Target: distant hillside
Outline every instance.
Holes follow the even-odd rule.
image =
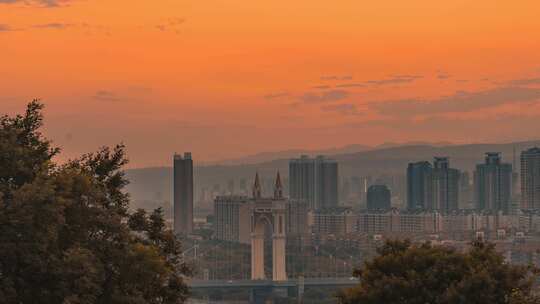
[[[435,143],[421,142],[412,142],[400,143],[388,142],[377,146],[370,146],[358,144],[347,145],[347,146],[336,148],[332,148],[316,150],[294,149],[282,151],[268,152],[263,152],[252,155],[231,159],[221,160],[205,164],[206,165],[229,165],[256,164],[279,159],[286,159],[295,158],[301,155],[308,155],[312,156],[321,155],[336,155],[345,154],[390,148],[420,145],[426,145],[438,147],[441,146],[449,146],[453,144],[449,142],[439,142]]]
[[[413,161],[430,160],[435,156],[448,156],[452,166],[462,170],[473,171],[476,164],[483,161],[484,153],[489,151],[502,152],[503,160],[511,163],[513,159],[513,152],[515,148],[519,167],[519,153],[523,150],[535,146],[540,146],[540,140],[536,141],[501,144],[479,144],[440,146],[426,145],[410,145],[371,150],[351,153],[331,154],[326,155],[339,161],[339,171],[341,177],[376,175],[404,175],[408,163]],[[284,176],[288,176],[288,161],[290,157],[287,153],[286,157],[252,164],[235,165],[218,165],[196,166],[194,176],[196,185],[210,187],[216,184],[225,185],[229,179],[234,179],[237,183],[241,178],[251,182],[256,171],[264,178],[270,180],[279,169]],[[172,176],[171,168],[146,168],[140,169],[127,170],[127,176],[131,181],[128,190],[136,200],[169,200],[172,192],[171,188]]]
[[[268,152],[263,152],[252,155],[242,157],[233,159],[228,159],[216,161],[207,165],[231,165],[250,164],[254,164],[271,161],[277,159],[288,159],[297,157],[300,155],[333,155],[351,153],[360,152],[374,149],[374,147],[357,144],[349,145],[339,148],[334,148],[318,150],[293,149],[284,151]]]

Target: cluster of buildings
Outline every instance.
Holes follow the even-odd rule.
[[[335,212],[315,212],[312,216],[312,231],[318,233],[339,236],[354,234],[378,234],[409,237],[421,234],[431,234],[456,235],[470,236],[479,231],[497,231],[497,230],[531,232],[540,232],[540,213],[522,211],[514,215],[507,215],[502,213],[480,212],[469,210],[461,210],[453,213],[445,214],[434,211],[403,211],[392,209],[385,212],[354,212],[348,210],[332,210]]]
[[[321,156],[313,158],[306,156],[290,160],[288,182],[289,197],[285,199],[287,235],[343,235],[363,233],[368,234],[452,234],[502,230],[509,231],[540,231],[540,175],[540,148],[534,148],[521,152],[520,180],[512,164],[503,162],[500,153],[486,153],[484,162],[475,166],[472,183],[468,173],[451,167],[449,157],[435,157],[432,163],[426,161],[410,163],[406,171],[406,205],[402,208],[392,207],[392,194],[390,188],[381,182],[366,187],[366,204],[364,208],[352,208],[341,205],[338,196],[338,162]],[[238,195],[231,194],[215,196],[213,221],[214,239],[248,243],[250,238],[250,213],[256,196]],[[190,153],[174,156],[174,231],[181,234],[191,233],[193,229],[193,163]],[[463,195],[470,195],[470,199],[474,204],[472,208],[462,208]],[[273,191],[280,191],[282,199],[284,187],[278,174]],[[261,185],[257,176],[256,185],[260,191]],[[522,196],[517,196],[514,189],[519,189]]]
[[[521,152],[521,200],[516,192],[518,180],[518,175],[515,171],[512,164],[503,162],[500,153],[491,152],[486,153],[484,163],[478,164],[475,169],[473,182],[474,192],[473,200],[474,204],[473,209],[479,212],[502,212],[506,214],[514,213],[520,209],[531,210],[540,209],[540,148],[534,148]],[[433,164],[424,161],[409,164],[407,171],[407,210],[437,211],[446,214],[460,210],[460,196],[467,192],[465,188],[470,187],[468,173],[450,168],[449,159],[436,157]]]
[[[472,186],[469,180],[469,175],[450,166],[449,157],[435,157],[433,163],[425,161],[410,163],[407,168],[407,207],[401,210],[392,207],[390,190],[384,185],[372,185],[367,192],[367,209],[356,212],[349,208],[335,208],[331,210],[318,210],[310,214],[313,223],[312,232],[335,235],[344,235],[357,233],[394,235],[435,234],[450,234],[455,236],[458,232],[467,235],[480,231],[531,231],[540,232],[538,224],[540,220],[540,148],[532,148],[521,153],[520,196],[516,195],[517,176],[512,164],[502,162],[500,153],[486,153],[484,163],[476,165]],[[462,208],[460,195],[466,195],[472,192],[473,208]]]

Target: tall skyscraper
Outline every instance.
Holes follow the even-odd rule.
[[[459,178],[460,174],[459,170],[450,168],[448,157],[435,157],[433,165],[426,161],[410,163],[407,170],[407,206],[409,210],[437,210],[444,213],[447,213],[458,209]]]
[[[226,195],[228,196],[216,196],[214,203],[214,223],[215,239],[243,243],[250,244],[250,226],[251,206],[249,198],[246,196]]]
[[[508,163],[502,163],[501,160],[500,153],[490,152],[486,153],[485,164],[479,164],[476,166],[475,177],[475,195],[476,209],[481,210],[500,211],[507,213],[510,211],[512,195],[512,165]]]
[[[389,188],[385,185],[373,185],[368,188],[367,195],[367,210],[387,210],[391,209],[391,192]]]
[[[432,179],[433,169],[432,165],[426,161],[421,161],[423,162],[409,163],[407,170],[407,208],[410,210],[429,210],[433,209],[432,201],[433,191]]]
[[[459,184],[459,203],[460,209],[473,209],[473,189],[469,172],[465,171],[460,172]]]
[[[432,175],[433,191],[433,204],[432,202],[433,209],[437,210],[443,213],[447,213],[459,209],[458,203],[459,201],[458,197],[459,193],[459,181],[460,171],[449,167],[449,159],[446,157],[435,157]]]
[[[536,147],[522,152],[521,155],[521,204],[521,208],[526,209],[540,209],[540,148]]]
[[[184,154],[184,156],[177,154],[174,155],[173,176],[173,195],[174,201],[173,205],[174,221],[174,234],[187,234],[192,232],[193,228],[193,165],[192,156],[189,152]]]
[[[316,198],[318,202],[317,205],[320,208],[328,208],[337,207],[339,203],[338,200],[338,178],[339,180],[338,171],[338,163],[334,160],[327,159],[322,156],[318,156],[315,160],[316,181],[319,183],[316,186]]]
[[[318,209],[338,206],[338,165],[336,161],[324,158],[323,155],[313,159],[303,154],[302,158],[289,160],[289,171],[290,195],[291,199],[300,200],[305,200],[311,209]]]

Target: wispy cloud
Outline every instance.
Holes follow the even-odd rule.
[[[318,89],[329,89],[332,87],[328,85],[316,85],[318,86],[314,86],[311,88]]]
[[[448,79],[451,78],[451,75],[447,72],[443,70],[437,70],[436,73],[436,78],[443,81]]]
[[[86,34],[97,33],[103,33],[108,35],[110,34],[108,28],[104,26],[95,25],[91,25],[85,22],[81,23],[76,23],[54,22],[48,22],[50,23],[35,24],[30,26],[26,28],[15,28],[9,25],[5,24],[0,24],[0,32],[16,31],[39,30],[56,30],[77,29],[84,30]]]
[[[414,99],[406,99],[381,102],[371,105],[379,114],[394,116],[401,116],[448,113],[457,112],[465,112],[497,106],[509,103],[517,103],[530,102],[540,100],[540,89],[520,87],[500,87],[492,89],[476,92],[467,92],[463,91],[457,92],[453,95],[430,100]]]
[[[355,104],[347,103],[345,104],[339,104],[325,105],[321,107],[321,110],[325,112],[335,112],[344,115],[358,115],[359,113]]]
[[[33,26],[33,28],[44,29],[64,29],[75,26],[74,25],[74,24],[65,23],[53,22],[55,23],[38,24]]]
[[[271,93],[264,96],[265,99],[270,100],[277,99],[290,96],[289,93],[285,92],[279,92],[277,93]]]
[[[354,78],[350,75],[346,75],[340,76],[335,75],[332,75],[328,76],[322,76],[321,75],[320,80],[326,81],[339,80],[351,80]]]
[[[365,87],[366,85],[362,83],[345,83],[343,84],[338,84],[334,87],[339,88],[343,88],[360,87]]]
[[[445,73],[439,73],[437,76],[438,79],[441,80],[445,80],[451,77],[449,74]]]
[[[424,77],[419,75],[405,74],[394,74],[396,75],[391,75],[386,78],[361,81],[338,83],[334,84],[333,87],[338,89],[341,88],[358,88],[374,86],[396,85],[410,83],[422,78]],[[345,76],[321,76],[319,80],[328,81],[332,81],[334,82],[346,80],[352,80],[353,76]],[[331,87],[327,85],[319,85],[312,87],[318,89],[328,89]]]
[[[376,80],[369,80],[365,82],[366,84],[378,86],[389,85],[394,85],[399,84],[410,83],[422,78],[422,76],[416,75],[393,75],[392,77]]]
[[[300,101],[301,100],[306,103],[320,103],[336,101],[345,99],[346,98],[350,95],[348,91],[342,90],[331,90],[326,92],[318,93],[311,93],[313,92],[306,93],[300,97]]]
[[[180,27],[187,21],[183,18],[169,18],[169,19],[157,25],[156,26],[157,29],[164,32],[166,31],[170,31],[174,32],[178,34],[180,33]]]
[[[64,6],[65,5],[72,1],[70,0],[0,0],[0,4],[13,4],[20,3],[29,6],[34,6],[47,7],[51,8]]]
[[[0,33],[3,32],[9,32],[16,31],[16,29],[15,29],[10,26],[6,24],[0,24]]]
[[[100,90],[96,92],[92,97],[97,100],[102,101],[112,102],[116,102],[121,100],[114,92],[105,90]]]
[[[537,85],[540,84],[540,78],[526,78],[524,79],[520,79],[514,80],[510,82],[512,85],[521,86],[533,85]]]

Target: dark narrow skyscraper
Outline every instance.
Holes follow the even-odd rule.
[[[184,156],[177,154],[174,155],[173,178],[173,191],[174,201],[173,205],[174,219],[174,234],[187,234],[192,232],[193,228],[193,163],[191,153],[185,153]]]
[[[507,163],[502,163],[501,160],[500,153],[490,152],[486,154],[485,163],[476,165],[475,178],[475,195],[476,209],[478,210],[501,211],[507,214],[510,210],[512,194],[512,165]]]
[[[407,208],[410,210],[430,210],[433,208],[432,203],[433,190],[432,183],[433,166],[427,161],[421,161],[423,162],[409,163],[407,170]]]
[[[459,178],[460,174],[459,170],[450,168],[449,163],[449,159],[446,157],[435,157],[432,177],[433,187],[433,208],[443,213],[447,213],[459,209],[458,203],[459,185]]]
[[[316,183],[316,200],[318,208],[330,208],[337,207],[339,202],[338,201],[338,165],[335,160],[327,159],[323,156],[318,156],[315,160]]]
[[[367,195],[367,210],[387,210],[391,209],[391,193],[389,189],[386,185],[373,185],[368,188]]]
[[[338,206],[338,165],[336,161],[327,159],[322,156],[313,159],[304,155],[300,158],[290,160],[289,165],[289,172],[290,194],[291,199],[300,200],[305,200],[311,209],[318,209]]]
[[[289,163],[289,172],[290,194],[291,199],[303,200],[307,202],[310,208],[314,208],[315,204],[315,171],[314,160],[310,158],[306,155],[302,155],[300,159],[292,159]]]
[[[537,147],[521,152],[521,191],[522,198],[521,207],[524,209],[540,209],[540,148]]]

